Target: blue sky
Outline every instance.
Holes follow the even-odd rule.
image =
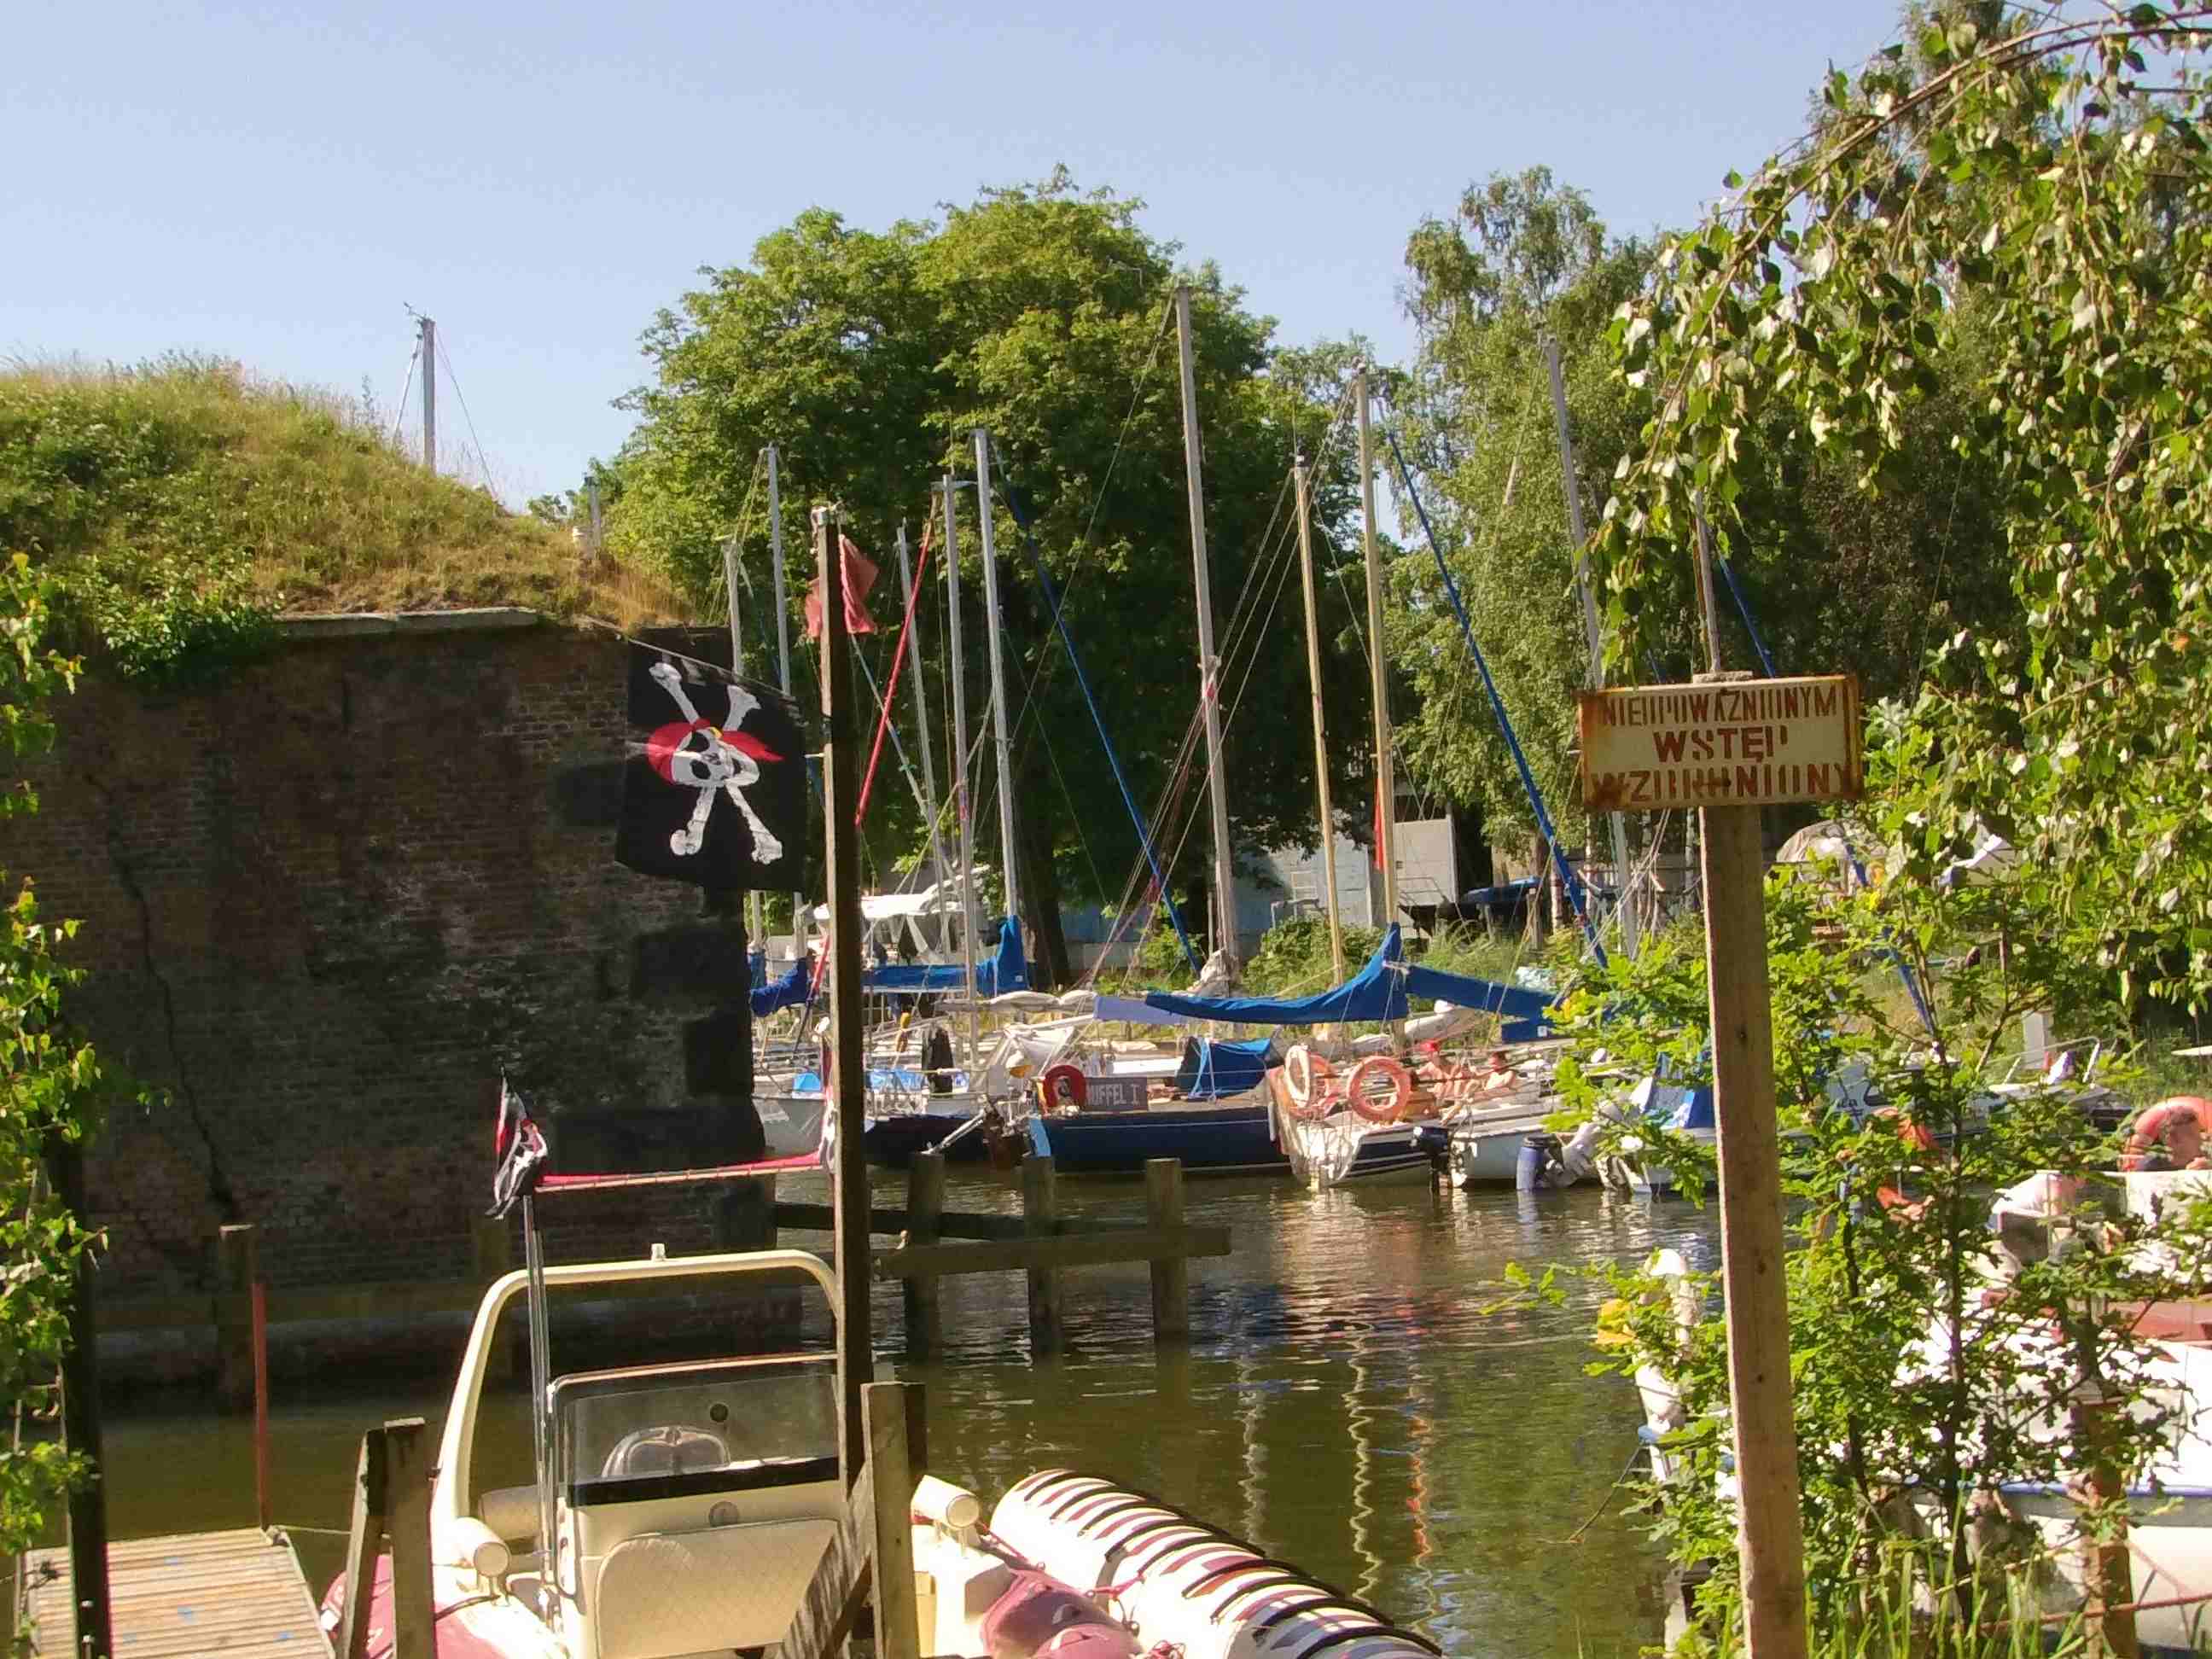
[[[396,400],[412,342],[405,304],[434,314],[498,491],[510,502],[578,480],[586,458],[617,448],[630,422],[610,401],[643,376],[638,331],[706,265],[742,262],[757,237],[817,204],[872,228],[1068,164],[1080,181],[1144,197],[1148,228],[1219,264],[1292,342],[1358,330],[1396,356],[1411,341],[1395,300],[1406,234],[1478,178],[1540,162],[1585,190],[1616,230],[1641,232],[1685,221],[1720,192],[1719,180],[1802,131],[1808,91],[1830,60],[1855,64],[1894,33],[1893,0],[1583,0],[1583,4],[1179,5],[1158,0],[1068,9],[754,3],[265,5],[15,1],[0,85],[0,147],[13,161],[0,207],[0,355],[134,359],[174,348],[222,353],[268,373]],[[468,437],[456,398],[440,400],[442,446]]]

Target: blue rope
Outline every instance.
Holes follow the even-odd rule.
[[[1383,430],[1401,480],[1426,538],[1468,647],[1477,667],[1539,825],[1600,968],[1607,959],[1590,917],[1583,884],[1565,855],[1556,830],[1485,658],[1477,644],[1455,580],[1450,572],[1392,429],[1386,426]],[[1370,641],[1370,648],[1380,652],[1382,641]]]
[[[1716,554],[1713,558],[1723,574],[1766,677],[1780,678],[1732,565],[1724,556]],[[1940,1044],[1941,1041],[1934,1015],[1908,963],[1893,945],[1883,945],[1929,1036]],[[1841,834],[1844,850],[1855,878],[1863,889],[1869,884],[1867,872],[1846,830]]]
[[[1145,856],[1193,974],[1202,973],[1201,963],[1169,889],[1148,824],[1138,809],[1091,689],[1079,654],[1064,618],[1060,595],[1042,562],[1030,520],[1017,502],[1011,485],[1005,495],[1048,603],[1052,621],[1066,649],[1121,798],[1137,830]]]
[[[1765,642],[1730,562],[1724,556],[1715,554],[1714,559],[1723,575],[1756,653],[1768,678],[1780,678],[1774,661]]]

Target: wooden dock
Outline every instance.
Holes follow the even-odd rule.
[[[218,1654],[228,1659],[330,1659],[331,1646],[318,1620],[316,1602],[291,1544],[282,1535],[248,1528],[116,1541],[109,1548],[116,1659],[191,1659]],[[69,1552],[59,1548],[33,1551],[27,1560],[27,1604],[37,1627],[33,1652],[58,1657],[74,1651]]]

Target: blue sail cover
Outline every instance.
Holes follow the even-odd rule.
[[[1358,974],[1341,986],[1301,999],[1279,999],[1191,996],[1161,991],[1147,992],[1144,1000],[1150,1007],[1200,1019],[1259,1024],[1311,1025],[1352,1021],[1391,1021],[1407,1014],[1407,988],[1400,928],[1395,923],[1387,930],[1373,957]]]
[[[869,969],[864,979],[865,988],[884,995],[916,995],[959,993],[963,988],[963,968],[958,963],[896,963]],[[992,957],[976,964],[975,986],[977,994],[987,997],[1029,988],[1029,978],[1018,921],[1011,916],[1001,921],[999,945]]]
[[[773,982],[757,983],[749,992],[751,1017],[759,1020],[786,1008],[804,1006],[811,995],[811,963],[804,957],[793,963],[787,971]]]
[[[1187,1041],[1174,1082],[1177,1090],[1189,1099],[1214,1099],[1243,1093],[1261,1083],[1273,1057],[1270,1038],[1229,1042],[1200,1037]]]
[[[1510,1022],[1504,1034],[1508,1041],[1521,1040],[1547,1024],[1554,999],[1549,994],[1476,976],[1460,975],[1416,964],[1407,969],[1405,978],[1408,994],[1427,997],[1462,1007],[1503,1015]]]

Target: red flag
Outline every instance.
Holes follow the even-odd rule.
[[[845,615],[848,632],[854,634],[872,633],[877,629],[866,608],[866,598],[878,574],[877,566],[866,556],[848,538],[840,535],[840,544]],[[804,603],[805,633],[808,639],[819,639],[823,621],[820,594],[811,586]]]

